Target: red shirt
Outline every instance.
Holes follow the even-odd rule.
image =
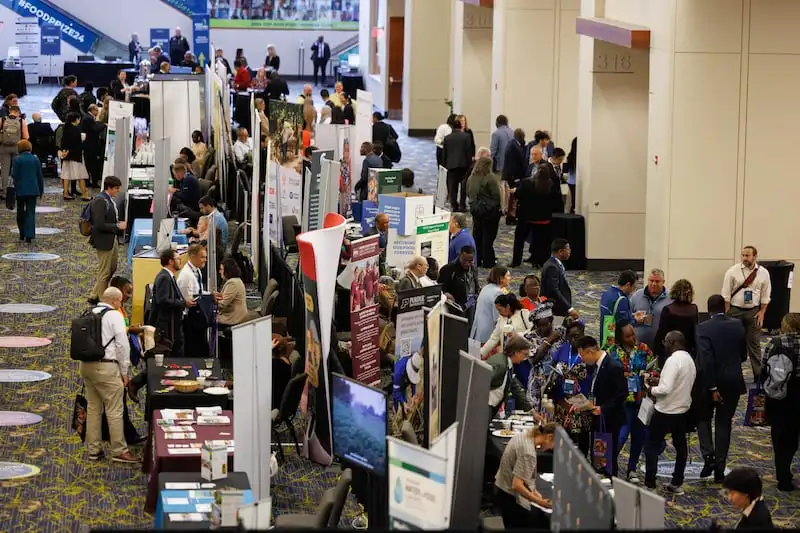
[[[234,78],[234,85],[237,90],[245,90],[249,88],[251,81],[251,76],[247,68],[241,67],[237,72]]]
[[[526,308],[530,312],[534,311],[539,304],[544,302],[547,298],[540,297],[533,301],[529,297],[525,297],[520,300],[520,302],[525,310]]]

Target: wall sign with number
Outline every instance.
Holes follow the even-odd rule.
[[[598,73],[632,73],[635,71],[633,57],[630,53],[599,53],[595,55],[593,67],[593,72]]]

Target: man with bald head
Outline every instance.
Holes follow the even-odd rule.
[[[306,99],[313,99],[313,88],[311,84],[305,84],[303,88],[302,94],[298,96],[297,104],[304,104]]]
[[[49,123],[42,122],[42,114],[35,111],[32,115],[32,122],[28,124],[29,139],[33,147],[32,152],[40,156],[40,158],[45,155],[52,149],[52,153],[55,154],[55,137],[54,132]]]
[[[397,287],[397,291],[404,291],[422,287],[421,280],[427,273],[428,269],[428,263],[426,258],[421,256],[413,256],[409,262],[408,262],[405,275],[399,280]]]
[[[646,384],[651,387],[648,392],[655,402],[655,410],[650,421],[645,449],[646,465],[645,486],[655,490],[660,444],[667,434],[671,434],[676,453],[675,465],[671,482],[664,487],[667,492],[676,495],[682,495],[685,468],[688,457],[687,430],[688,413],[692,402],[692,390],[696,377],[696,366],[691,356],[686,350],[686,340],[683,334],[677,331],[669,331],[663,342],[667,357],[660,377],[646,377]]]

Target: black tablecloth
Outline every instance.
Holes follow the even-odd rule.
[[[20,68],[5,68],[2,61],[0,61],[0,94],[4,97],[9,94],[15,94],[19,97],[24,97],[27,93],[27,89],[24,70]]]
[[[585,220],[583,216],[575,214],[555,213],[551,222],[551,226],[553,238],[560,237],[567,239],[569,241],[571,249],[571,256],[569,260],[565,262],[565,267],[569,270],[585,270],[586,266],[586,243]]]
[[[96,87],[109,87],[112,80],[116,79],[119,70],[133,68],[134,64],[127,62],[114,62],[93,61],[89,62],[64,62],[64,76],[74,75],[77,76],[79,85],[84,87],[86,83],[92,83]]]
[[[189,376],[182,378],[165,378],[169,379],[195,379],[197,370],[205,369],[204,358],[164,358],[164,367],[157,367],[153,358],[148,358],[147,363],[147,396],[146,419],[149,423],[155,410],[219,406],[226,410],[231,410],[233,402],[227,395],[214,395],[206,394],[202,390],[192,393],[182,393],[175,390],[165,393],[154,392],[167,388],[160,384],[170,364],[178,364],[182,366],[194,366],[194,373],[189,368]],[[214,361],[213,376],[221,380],[223,376],[218,359]]]
[[[133,116],[137,118],[145,118],[149,123],[150,119],[150,111],[151,105],[149,96],[132,96],[131,101],[134,106]]]
[[[234,99],[233,120],[243,127],[247,129],[250,136],[253,136],[251,125],[250,106],[250,92],[234,92]]]
[[[363,76],[360,71],[350,72],[344,72],[340,71],[339,74],[343,87],[344,92],[348,94],[351,98],[355,100],[357,96],[357,90],[364,90],[365,88]]]
[[[210,483],[201,477],[199,473],[177,472],[161,472],[158,477],[159,493],[165,489],[167,483]],[[246,490],[251,489],[247,474],[242,472],[229,472],[226,478],[213,481],[217,489],[224,488],[232,488],[242,490]],[[162,523],[164,530],[206,530],[211,529],[210,522],[170,522],[169,517],[164,515]]]

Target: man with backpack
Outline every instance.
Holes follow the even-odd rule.
[[[112,286],[103,292],[101,301],[95,308],[73,321],[70,352],[71,358],[80,361],[80,373],[84,381],[87,404],[86,427],[86,441],[90,460],[100,461],[105,455],[101,447],[102,429],[102,415],[105,410],[109,428],[111,461],[129,464],[140,463],[139,459],[129,452],[124,435],[123,422],[123,396],[129,380],[130,349],[126,325],[123,316],[118,310],[122,305],[122,292]]]
[[[68,100],[70,96],[75,96],[77,99],[79,96],[75,89],[77,86],[77,77],[73,75],[69,75],[64,78],[64,85],[52,101],[51,104],[51,108],[56,114],[61,122],[65,122],[67,114],[69,110]]]
[[[123,234],[126,228],[126,221],[120,221],[118,209],[114,199],[121,189],[121,180],[114,176],[107,176],[104,181],[104,191],[88,204],[81,216],[82,222],[89,218],[91,225],[90,244],[96,249],[98,261],[96,283],[88,300],[90,304],[95,304],[106,289],[117,268],[118,252],[118,236]]]
[[[22,114],[21,115],[19,106],[10,106],[8,112],[7,116],[0,118],[0,198],[5,199],[6,190],[9,185],[9,177],[13,161],[16,157],[18,152],[17,145],[20,140],[29,138],[27,125]]]
[[[638,275],[629,269],[619,275],[617,285],[609,287],[603,294],[600,301],[600,319],[601,345],[605,347],[614,344],[614,336],[617,322],[625,320],[633,321],[629,296],[635,292]]]

